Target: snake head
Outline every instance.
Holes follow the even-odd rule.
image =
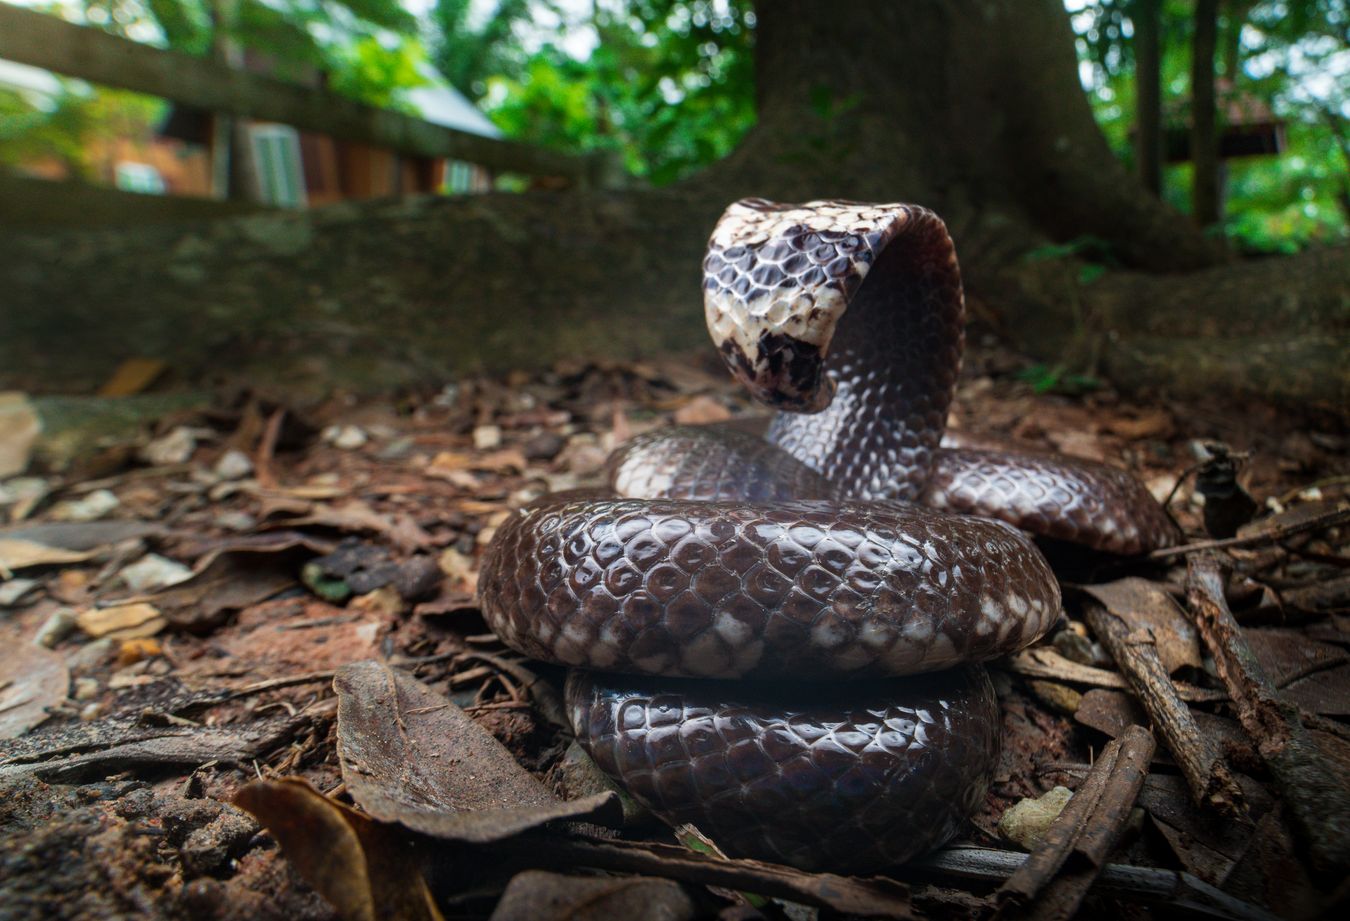
[[[835,330],[876,257],[910,217],[904,206],[831,201],[792,205],[747,198],[728,207],[714,230],[703,266],[705,314],[708,329],[733,375],[760,401],[783,411],[810,413],[822,411],[834,398],[835,384],[825,364]]]

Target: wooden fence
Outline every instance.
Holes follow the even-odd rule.
[[[568,156],[518,142],[484,137],[428,122],[406,114],[367,106],[335,94],[235,69],[215,61],[150,46],[91,28],[68,23],[54,16],[0,3],[0,59],[31,65],[71,77],[160,97],[177,103],[244,118],[275,122],[337,138],[363,142],[409,155],[467,161],[498,171],[563,178],[578,186],[607,185],[613,179],[606,158]]]

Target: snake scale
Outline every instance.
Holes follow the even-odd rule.
[[[1047,634],[1060,615],[1059,584],[1028,532],[1119,554],[1138,554],[1174,541],[1174,526],[1141,484],[1121,470],[1064,458],[943,448],[941,442],[964,347],[964,302],[955,249],[941,219],[913,205],[822,201],[790,206],[750,198],[729,206],[712,234],[703,268],[706,325],[733,375],[759,400],[778,409],[765,439],[718,428],[676,427],[633,438],[610,458],[610,493],[559,493],[522,508],[497,528],[478,581],[484,616],[504,642],[528,656],[572,667],[565,689],[569,715],[582,747],[640,801],[672,824],[692,822],[729,854],[856,874],[896,864],[947,842],[982,801],[999,753],[999,709],[982,662],[1017,651]]]

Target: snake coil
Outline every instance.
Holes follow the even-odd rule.
[[[752,198],[730,206],[713,232],[703,270],[707,327],[733,374],[760,400],[779,409],[765,440],[717,428],[671,428],[631,440],[610,459],[611,495],[562,492],[519,510],[497,529],[479,574],[483,614],[504,642],[528,656],[572,667],[565,695],[578,742],[640,801],[671,823],[692,822],[729,853],[818,869],[865,872],[901,862],[948,841],[983,799],[999,753],[999,711],[988,676],[978,663],[1019,650],[1049,632],[1061,610],[1058,582],[1028,532],[1122,554],[1139,553],[1175,540],[1173,525],[1137,480],[1113,468],[1055,457],[949,449],[940,446],[963,347],[964,304],[954,247],[940,218],[920,207],[828,201],[786,206]]]

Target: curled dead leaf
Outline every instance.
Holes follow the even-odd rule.
[[[273,835],[296,870],[348,921],[439,921],[441,917],[415,859],[412,840],[403,831],[377,822],[324,796],[298,777],[271,781],[256,781],[240,789],[234,804],[254,815]]]

